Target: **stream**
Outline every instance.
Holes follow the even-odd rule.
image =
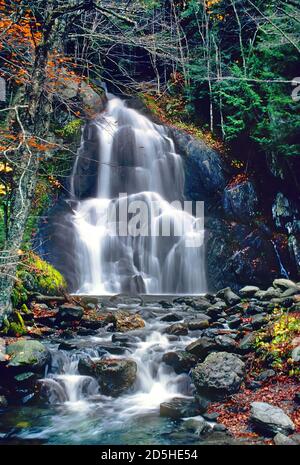
[[[162,362],[163,353],[182,349],[199,337],[197,331],[193,332],[193,339],[189,336],[171,336],[164,333],[164,329],[171,323],[160,321],[161,317],[170,312],[158,304],[148,303],[138,309],[145,321],[145,328],[125,333],[111,333],[109,327],[99,329],[95,336],[77,336],[69,342],[76,345],[76,350],[58,350],[58,344],[54,342],[48,343],[52,360],[51,367],[40,382],[42,399],[47,403],[40,405],[30,404],[15,408],[11,407],[8,411],[0,416],[0,431],[16,437],[21,441],[29,441],[53,444],[179,444],[183,439],[171,438],[178,425],[174,420],[160,416],[160,404],[175,397],[191,397],[192,391],[189,377],[185,374],[177,375],[172,368]],[[100,394],[97,381],[92,377],[80,375],[78,371],[78,361],[86,356],[92,359],[107,358],[129,358],[137,362],[137,377],[134,385],[127,393],[115,398]],[[183,320],[187,315],[184,306],[177,305],[176,314],[182,315]],[[120,354],[103,353],[103,349],[111,344],[111,351]],[[117,306],[124,310],[124,303]]]

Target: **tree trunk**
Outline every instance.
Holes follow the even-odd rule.
[[[43,138],[47,137],[49,126],[51,110],[51,103],[45,90],[46,70],[48,56],[50,48],[49,35],[46,41],[44,37],[44,43],[36,48],[35,58],[30,87],[26,90],[24,103],[28,107],[20,114],[16,111],[16,117],[15,124],[19,124],[22,136],[22,143],[19,149],[15,155],[17,160],[15,177],[17,178],[16,185],[13,190],[7,234],[4,249],[0,255],[0,321],[5,313],[9,313],[12,309],[11,300],[11,294],[15,281],[16,268],[18,264],[19,250],[22,244],[23,236],[37,182],[40,154],[31,150],[28,140],[31,136],[37,136]]]

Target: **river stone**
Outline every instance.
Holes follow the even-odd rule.
[[[120,332],[125,332],[134,330],[142,328],[145,326],[145,323],[141,316],[137,313],[131,313],[127,311],[121,311],[121,310],[112,314],[112,315],[109,320],[109,321],[113,323],[115,331]]]
[[[193,434],[199,436],[208,432],[213,428],[209,425],[205,419],[200,416],[195,417],[197,418],[191,418],[184,421],[181,428]]]
[[[281,433],[277,433],[273,439],[276,446],[277,445],[284,445],[282,446],[291,445],[298,445],[297,442],[293,441],[294,440],[285,435]]]
[[[29,368],[34,371],[42,371],[48,363],[50,363],[51,355],[50,357],[50,352],[44,345],[37,341],[33,340],[20,340],[7,346],[6,353],[10,356],[10,360],[8,366],[13,367],[23,367],[27,370]]]
[[[298,347],[294,348],[291,354],[291,357],[294,362],[300,362],[300,346],[296,346]]]
[[[58,310],[57,318],[62,321],[78,321],[82,318],[84,313],[82,308],[83,307],[70,304],[66,304],[59,307],[59,312]]]
[[[266,317],[266,314],[262,313],[263,314],[257,314],[252,316],[251,321],[252,326],[254,330],[258,330],[259,329],[268,321]]]
[[[99,360],[83,359],[79,359],[78,369],[79,373],[83,375],[91,376],[97,379],[100,389],[103,394],[115,397],[127,391],[131,387],[132,387],[136,379],[137,369],[137,365],[135,361],[130,359],[103,359]]]
[[[279,288],[279,289],[284,291],[290,288],[292,288],[296,287],[296,283],[288,279],[279,278],[281,279],[275,279],[273,282],[273,287],[275,288]]]
[[[256,292],[260,290],[257,286],[246,286],[239,290],[240,297],[241,296],[246,298],[250,298],[254,296]]]
[[[178,314],[174,313],[170,313],[165,315],[160,318],[160,321],[167,322],[177,322],[182,320],[184,318]]]
[[[203,297],[198,297],[200,298],[194,299],[192,300],[191,304],[192,308],[198,311],[204,311],[210,307],[211,305],[211,304],[207,299]]]
[[[194,399],[183,398],[177,397],[162,403],[160,406],[160,416],[173,418],[174,419],[180,419],[180,418],[196,416],[200,413],[198,406]]]
[[[165,333],[171,335],[176,335],[178,336],[183,335],[187,335],[188,333],[188,329],[186,324],[182,323],[176,323],[170,326],[165,329]]]
[[[273,436],[278,433],[287,434],[287,435],[295,431],[295,426],[290,418],[286,415],[282,409],[273,405],[263,402],[253,402],[251,405],[251,409],[250,420],[258,431],[262,432],[264,434]]]
[[[235,352],[237,348],[237,344],[230,336],[226,335],[208,336],[204,336],[193,342],[187,346],[185,350],[190,353],[202,360],[211,352],[215,352],[217,351],[222,352],[226,351],[227,352]]]
[[[197,357],[185,351],[178,351],[176,352],[168,352],[163,355],[162,361],[168,365],[169,366],[173,367],[175,373],[179,374],[184,373],[188,373],[192,367],[193,368],[196,365],[197,361]]]
[[[241,300],[241,298],[236,294],[232,291],[230,287],[228,287],[219,291],[216,295],[217,297],[221,297],[228,305],[233,305],[238,304]]]
[[[188,328],[188,329],[192,331],[197,330],[205,329],[209,327],[209,325],[211,318],[207,316],[204,318],[198,318],[191,320],[187,322]]]
[[[245,376],[245,364],[239,357],[233,354],[225,352],[210,353],[203,363],[197,365],[195,369],[192,370],[192,378],[197,392],[201,395],[205,395],[212,399],[221,399],[230,394],[238,392]]]

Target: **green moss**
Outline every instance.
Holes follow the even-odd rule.
[[[2,332],[4,335],[13,336],[11,337],[22,336],[28,333],[23,319],[21,315],[18,311],[15,311],[12,315],[6,316],[4,319],[2,327]]]
[[[81,135],[80,134],[80,133],[82,125],[82,120],[78,119],[74,119],[68,123],[61,129],[56,130],[56,134],[64,139],[69,140],[67,141],[73,140]]]
[[[12,300],[14,308],[21,308],[24,313],[28,312],[28,308],[25,304],[30,293],[35,292],[48,295],[56,295],[66,290],[66,282],[63,276],[50,264],[31,251],[21,262],[17,271],[17,280],[12,293]]]

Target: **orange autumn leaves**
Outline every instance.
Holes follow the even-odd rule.
[[[26,84],[30,84],[31,77],[35,56],[36,47],[42,43],[43,39],[43,27],[36,19],[32,10],[28,8],[25,12],[18,13],[18,4],[22,3],[18,0],[13,3],[7,0],[0,0],[0,40],[0,55],[2,63],[0,70],[0,76],[4,77],[7,82],[12,81],[19,85]],[[46,71],[45,91],[55,94],[58,77],[68,80],[80,79],[75,72],[75,66],[70,59],[66,57],[57,50],[53,50],[49,55]]]

